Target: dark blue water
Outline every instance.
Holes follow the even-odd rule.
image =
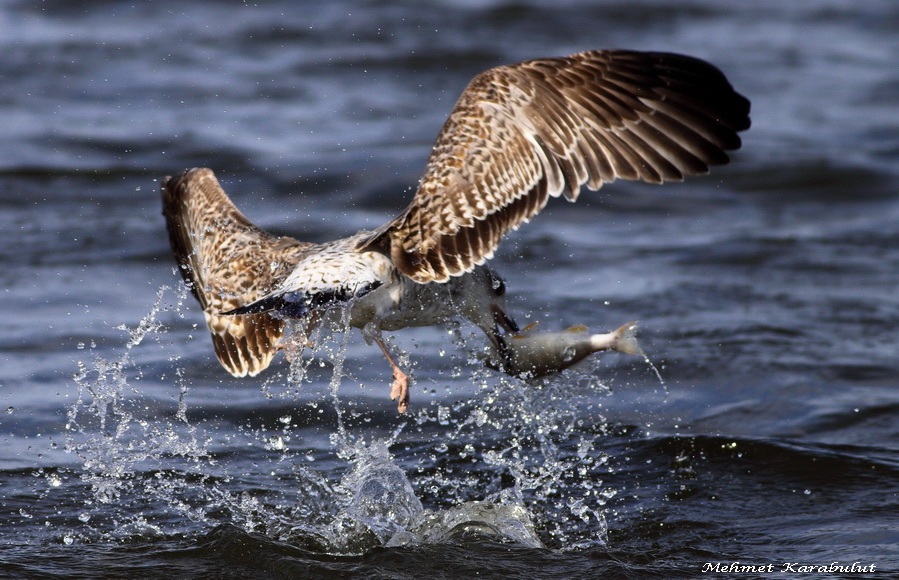
[[[884,578],[899,573],[899,424],[899,3],[884,1],[750,2],[535,2],[97,2],[6,2],[0,5],[0,329],[0,574],[11,577],[694,577],[710,564],[773,565],[778,576],[858,576],[823,570],[780,574],[783,566],[872,565]],[[753,125],[731,165],[702,178],[660,188],[619,182],[572,205],[558,202],[507,240],[492,264],[506,277],[516,317],[552,330],[583,323],[602,331],[639,318],[644,346],[665,382],[642,360],[609,354],[540,384],[499,377],[471,359],[481,340],[467,327],[404,331],[393,337],[414,377],[412,411],[401,418],[387,397],[390,373],[380,354],[355,335],[337,335],[293,368],[283,362],[256,379],[232,379],[215,362],[201,312],[179,284],[160,212],[160,177],[193,166],[211,166],[248,217],[267,229],[318,242],[381,224],[406,205],[443,119],[470,78],[484,68],[530,58],[612,47],[682,52],[712,60],[752,102]]]

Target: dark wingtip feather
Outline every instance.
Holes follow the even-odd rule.
[[[289,305],[294,307],[302,303],[300,302],[290,302],[286,301],[283,294],[267,296],[253,302],[225,312],[221,312],[221,315],[230,316],[263,313],[273,311],[280,311]]]

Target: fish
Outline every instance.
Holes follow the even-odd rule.
[[[591,333],[588,327],[583,325],[573,326],[561,331],[535,332],[536,323],[529,325],[516,334],[507,334],[497,346],[490,345],[487,350],[486,365],[510,375],[525,378],[536,378],[562,371],[580,362],[594,353],[605,351],[614,351],[631,355],[646,356],[637,339],[638,322],[633,321],[622,325],[615,330],[607,333]]]

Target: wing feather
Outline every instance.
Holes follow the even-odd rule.
[[[548,198],[563,195],[575,201],[583,184],[593,191],[618,178],[660,183],[707,172],[710,166],[728,163],[727,151],[741,147],[737,132],[749,128],[749,101],[735,92],[723,74],[710,63],[682,55],[625,51],[590,51],[562,58],[536,60],[491,69],[475,77],[461,96],[438,137],[418,189],[410,205],[398,217],[360,242],[360,249],[385,252],[399,270],[419,283],[440,282],[469,271],[491,257],[503,234],[528,221],[546,205]]]
[[[275,236],[254,225],[233,205],[210,169],[195,167],[163,182],[163,209],[172,249],[183,278],[203,309],[218,360],[234,376],[254,376],[267,367],[277,351],[285,329],[285,322],[267,313],[227,316],[221,314],[262,296],[288,275],[310,246],[292,238]]]

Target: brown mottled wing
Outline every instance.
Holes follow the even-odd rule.
[[[710,166],[729,162],[725,151],[740,148],[738,132],[749,127],[749,101],[735,92],[720,70],[702,60],[674,54],[621,51],[590,51],[563,58],[535,60],[491,69],[475,77],[459,100],[438,137],[416,195],[404,212],[364,241],[359,248],[384,252],[403,273],[420,283],[439,282],[468,271],[490,258],[503,235],[533,217],[546,205],[549,196],[565,195],[574,202],[583,184],[594,190],[618,178],[660,183],[707,172]]]
[[[211,334],[216,354],[222,366],[235,376],[254,376],[268,366],[277,350],[286,324],[267,313],[233,316],[218,315],[261,297],[290,272],[309,245],[288,237],[277,237],[253,225],[233,204],[210,169],[198,168],[189,170],[174,178],[166,178],[163,184],[163,209],[171,245],[183,278],[204,310],[205,318]]]

